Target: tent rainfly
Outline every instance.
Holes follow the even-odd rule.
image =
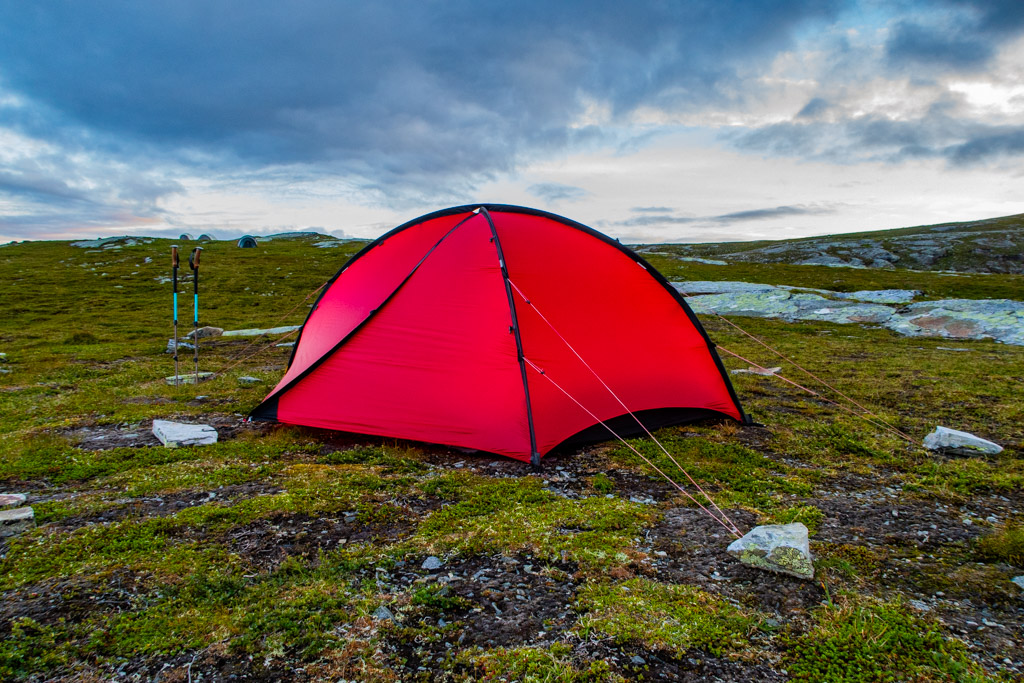
[[[727,417],[749,423],[711,341],[682,297],[650,264],[615,240],[574,221],[542,211],[507,205],[468,205],[431,213],[392,230],[353,256],[326,286],[307,318],[283,378],[250,416],[257,419],[422,441],[485,451],[539,464],[541,457],[560,445],[608,439],[610,429],[623,436],[642,432],[638,419],[649,429],[709,417]]]
[[[239,239],[237,245],[240,248],[255,248],[257,245],[257,240],[253,236],[249,235],[245,235]]]

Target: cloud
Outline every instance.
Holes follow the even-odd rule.
[[[1024,24],[1024,4],[1017,0],[935,0],[923,4],[916,16],[896,22],[885,45],[886,56],[891,66],[936,72],[950,69],[958,71],[976,70],[990,62],[1000,44],[1018,35]]]
[[[640,227],[698,224],[703,225],[720,225],[785,217],[828,214],[835,212],[836,206],[821,204],[813,205],[790,205],[762,208],[709,216],[689,216],[670,213],[646,213],[615,222],[614,225],[631,228]]]
[[[527,192],[547,202],[553,203],[563,201],[577,201],[587,196],[589,192],[579,187],[551,182],[545,182],[531,185],[527,188]]]
[[[233,2],[169,0],[137,4],[110,1],[39,6],[7,1],[0,30],[0,80],[33,107],[26,116],[0,118],[28,135],[61,135],[130,158],[140,152],[186,162],[209,171],[307,163],[329,172],[361,179],[366,190],[382,201],[403,202],[440,194],[455,197],[471,193],[476,184],[512,170],[525,158],[568,148],[574,141],[600,139],[600,128],[576,126],[588,100],[606,103],[610,117],[623,118],[641,104],[694,110],[709,102],[729,102],[742,92],[740,70],[791,46],[794,33],[811,22],[832,20],[842,6],[838,0],[789,0],[751,5],[710,0],[682,3],[548,3],[539,1],[491,6],[465,0],[437,5],[423,2],[349,3],[309,0],[284,6],[268,0],[247,2],[241,15]]]

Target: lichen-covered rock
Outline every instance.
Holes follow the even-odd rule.
[[[799,522],[782,525],[764,525],[756,527],[744,536],[729,545],[728,552],[744,564],[766,570],[811,580],[814,575],[813,561],[810,553],[807,527]]]
[[[215,428],[209,425],[199,425],[179,423],[162,420],[154,420],[152,432],[165,446],[173,448],[178,447],[213,444],[217,442],[218,434]]]
[[[251,336],[274,335],[283,334],[300,329],[302,325],[294,325],[292,326],[286,326],[264,329],[248,329],[223,331],[221,335],[227,337],[236,336],[243,336],[241,337]]]
[[[19,508],[0,510],[0,537],[9,537],[23,533],[35,526],[34,513],[32,507],[23,507]]]
[[[924,440],[924,446],[931,450],[952,452],[969,455],[990,454],[998,454],[1004,449],[995,443],[962,431],[937,426],[934,431],[927,435]]]
[[[21,505],[25,503],[27,499],[26,494],[16,493],[4,493],[0,495],[0,507],[11,507],[17,505]]]

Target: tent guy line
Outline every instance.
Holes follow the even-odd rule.
[[[524,361],[535,371],[549,382],[603,427],[614,437],[640,458],[649,466],[688,498],[709,516],[716,521],[737,538],[741,538],[743,534],[739,528],[723,513],[721,518],[714,514],[683,487],[662,470],[636,448],[622,437],[605,422],[599,418],[551,377],[548,373],[524,356]],[[708,494],[701,489],[697,487],[719,512],[721,511]],[[686,474],[685,470],[676,463],[677,467]]]
[[[726,520],[733,530],[738,531],[737,527],[723,510],[717,505],[713,499],[678,462],[663,444],[654,435],[617,394],[579,353],[576,349],[539,309],[522,291],[516,284],[509,279],[509,284],[522,298],[524,302],[534,310],[541,319],[565,345],[641,428],[646,434],[665,454],[670,460],[711,504],[720,515]]]

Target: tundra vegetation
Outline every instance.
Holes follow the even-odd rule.
[[[908,338],[871,326],[751,319],[735,321],[919,442],[937,424],[971,432],[1005,446],[997,457],[947,457],[930,453],[823,400],[835,395],[719,318],[703,318],[715,342],[820,392],[812,397],[772,376],[732,375],[738,395],[759,426],[712,421],[660,430],[659,439],[741,527],[799,521],[809,527],[817,574],[814,582],[760,572],[728,557],[729,534],[655,474],[629,449],[614,441],[550,455],[538,474],[519,462],[427,444],[241,421],[281,376],[290,352],[270,339],[203,339],[199,368],[222,373],[198,386],[167,386],[174,365],[164,350],[170,331],[169,241],[144,239],[84,249],[61,242],[20,243],[0,250],[0,490],[27,493],[39,525],[0,548],[0,680],[198,679],[589,681],[655,680],[1014,681],[1024,672],[1024,591],[1010,580],[1024,573],[1024,348],[979,341]],[[327,280],[362,243],[315,248],[322,238],[306,237],[239,249],[231,242],[204,242],[200,323],[231,329],[300,324],[314,299],[303,297]],[[738,261],[725,266],[684,260],[666,248],[646,256],[671,280],[742,280],[838,290],[914,288],[925,298],[1022,298],[1024,276],[1007,273],[948,273]],[[164,448],[148,433],[153,418],[213,424],[221,434],[217,445]],[[630,443],[667,472],[683,477],[652,442],[637,438]],[[728,369],[746,366],[723,354]],[[192,318],[187,297],[180,318]]]

